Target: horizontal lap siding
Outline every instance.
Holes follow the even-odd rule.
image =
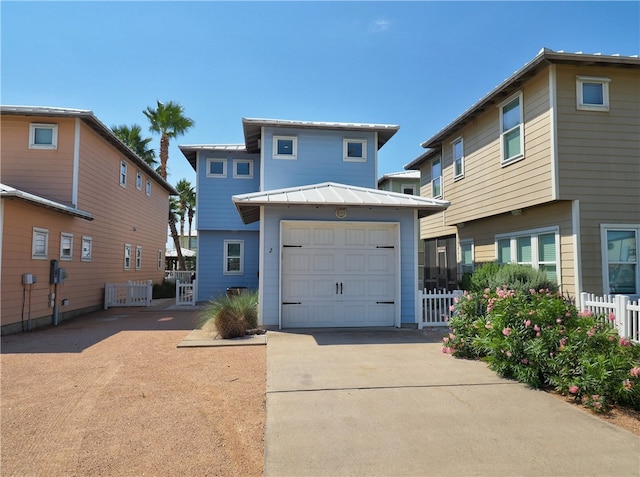
[[[600,224],[640,224],[640,188],[637,183],[640,176],[640,101],[639,89],[640,77],[638,70],[609,68],[557,66],[558,99],[558,161],[559,195],[561,199],[578,200],[581,220],[583,289],[588,292],[603,293],[602,273],[602,251]],[[610,110],[606,112],[576,110],[576,79],[578,75],[610,78]]]
[[[72,203],[73,157],[75,129],[75,119],[37,117],[29,118],[3,114],[0,118],[1,123],[2,135],[0,154],[2,161],[1,177],[2,183],[54,200],[67,204]],[[45,149],[29,149],[29,132],[31,123],[45,123],[58,125],[58,132],[57,149],[53,150]]]
[[[370,188],[377,188],[376,166],[377,148],[375,142],[376,134],[361,131],[352,133],[345,131],[324,131],[309,129],[303,129],[265,128],[262,147],[265,164],[264,190],[268,190],[327,182],[334,182]],[[297,136],[297,160],[273,159],[273,135],[280,136]],[[367,139],[367,162],[343,162],[343,139]]]
[[[512,234],[524,231],[549,227],[559,227],[560,239],[560,252],[561,282],[563,291],[575,295],[575,280],[573,254],[574,241],[571,215],[572,211],[570,202],[556,202],[534,208],[527,209],[519,216],[514,216],[509,213],[467,223],[464,228],[459,230],[458,240],[473,239],[474,247],[474,259],[476,266],[497,260],[495,253],[495,236],[502,234]]]

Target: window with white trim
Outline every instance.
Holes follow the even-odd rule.
[[[243,274],[243,270],[244,262],[243,258],[244,240],[224,240],[224,275],[239,275]]]
[[[60,260],[68,260],[66,261],[72,260],[73,252],[73,234],[61,232],[60,253]]]
[[[473,273],[474,269],[474,249],[473,240],[472,239],[468,240],[460,240],[460,258],[459,262],[460,266],[460,275]]]
[[[500,105],[500,120],[501,160],[502,164],[510,163],[524,157],[524,141],[523,120],[522,93],[518,93]]]
[[[527,265],[545,272],[548,278],[559,282],[559,278],[558,274],[559,268],[559,237],[557,228],[550,228],[537,230],[520,232],[512,234],[505,234],[496,236],[496,256],[498,263],[517,263],[523,265]]]
[[[348,162],[366,162],[367,159],[366,154],[367,139],[343,139],[343,161]]]
[[[157,266],[158,270],[162,270],[163,266],[163,252],[162,250],[158,250],[157,259]]]
[[[237,159],[233,159],[233,178],[248,179],[253,179],[253,160]]]
[[[416,195],[416,185],[412,184],[401,184],[401,190],[403,194],[410,195]]]
[[[136,270],[140,270],[142,265],[142,246],[136,246],[136,251],[135,266]]]
[[[136,187],[138,190],[142,190],[142,186],[143,180],[141,172],[138,171],[136,177]]]
[[[151,181],[147,179],[146,182],[146,194],[147,196],[151,196]]]
[[[132,248],[130,244],[125,244],[124,247],[124,269],[126,270],[130,270],[131,268],[131,254]]]
[[[120,184],[122,187],[126,187],[127,175],[127,164],[125,161],[121,161],[120,170]]]
[[[442,175],[441,160],[436,158],[431,164],[431,174],[432,198],[442,198]]]
[[[84,261],[91,261],[92,257],[92,239],[91,237],[83,236],[82,239],[82,249],[81,260]]]
[[[576,76],[576,86],[577,110],[609,111],[609,84],[611,80],[608,78],[598,77]]]
[[[458,179],[464,177],[464,155],[463,138],[459,137],[452,142],[453,169],[454,179]]]
[[[297,160],[297,137],[293,136],[273,136],[273,159],[282,159]]]
[[[57,124],[30,123],[29,140],[29,149],[57,149],[58,128]]]
[[[617,294],[630,295],[634,297],[640,295],[640,263],[638,253],[640,242],[640,225],[601,225],[602,234],[603,278],[604,294]]]
[[[32,246],[32,259],[48,259],[48,229],[33,227]]]
[[[227,159],[207,159],[206,166],[206,176],[212,178],[227,178]]]

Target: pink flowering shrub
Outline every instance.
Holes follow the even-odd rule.
[[[640,346],[619,336],[609,316],[595,316],[588,312],[578,311],[572,303],[557,293],[544,289],[532,289],[516,292],[505,287],[467,293],[456,303],[454,312],[449,322],[451,332],[443,342],[443,351],[457,357],[472,359],[480,358],[487,362],[489,367],[503,377],[517,380],[535,388],[552,387],[563,394],[567,394],[597,412],[606,411],[610,404],[621,403],[640,410]]]

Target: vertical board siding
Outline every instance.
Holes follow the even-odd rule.
[[[228,287],[245,287],[252,289],[258,289],[259,241],[259,233],[255,231],[248,231],[233,233],[226,231],[207,231],[199,231],[199,265],[197,273],[198,285],[198,296],[197,301],[209,301],[225,294]],[[224,240],[244,240],[244,273],[240,275],[227,275],[223,274],[224,266]]]
[[[266,128],[262,142],[262,148],[265,165],[264,190],[268,190],[327,182],[335,182],[370,188],[377,188],[376,165],[377,147],[374,133],[359,131],[351,133],[347,131],[332,131],[308,129]],[[273,135],[280,136],[297,136],[297,160],[273,159]],[[367,139],[367,162],[343,162],[343,139]]]
[[[260,158],[258,154],[251,154],[239,152],[223,152],[212,151],[198,154],[198,230],[259,230],[259,223],[244,225],[232,200],[231,196],[260,191]],[[233,159],[249,159],[254,161],[253,179],[233,179]],[[206,177],[206,167],[207,159],[222,159],[227,161],[227,178]]]
[[[640,224],[640,188],[637,181],[640,176],[640,117],[640,96],[638,92],[640,73],[635,69],[607,68],[588,66],[576,67],[557,65],[558,107],[558,164],[559,198],[570,200],[579,200],[581,224],[581,254],[583,281],[582,286],[584,290],[596,293],[604,293],[600,223]],[[606,112],[577,110],[576,105],[576,79],[577,75],[609,78],[610,109]]]

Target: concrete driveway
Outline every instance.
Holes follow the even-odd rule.
[[[265,475],[269,477],[284,476],[534,476],[640,476],[640,437],[607,423],[588,413],[543,392],[532,390],[521,384],[499,378],[481,362],[455,359],[440,352],[440,333],[411,330],[325,330],[321,331],[269,332],[267,356],[267,406]]]

